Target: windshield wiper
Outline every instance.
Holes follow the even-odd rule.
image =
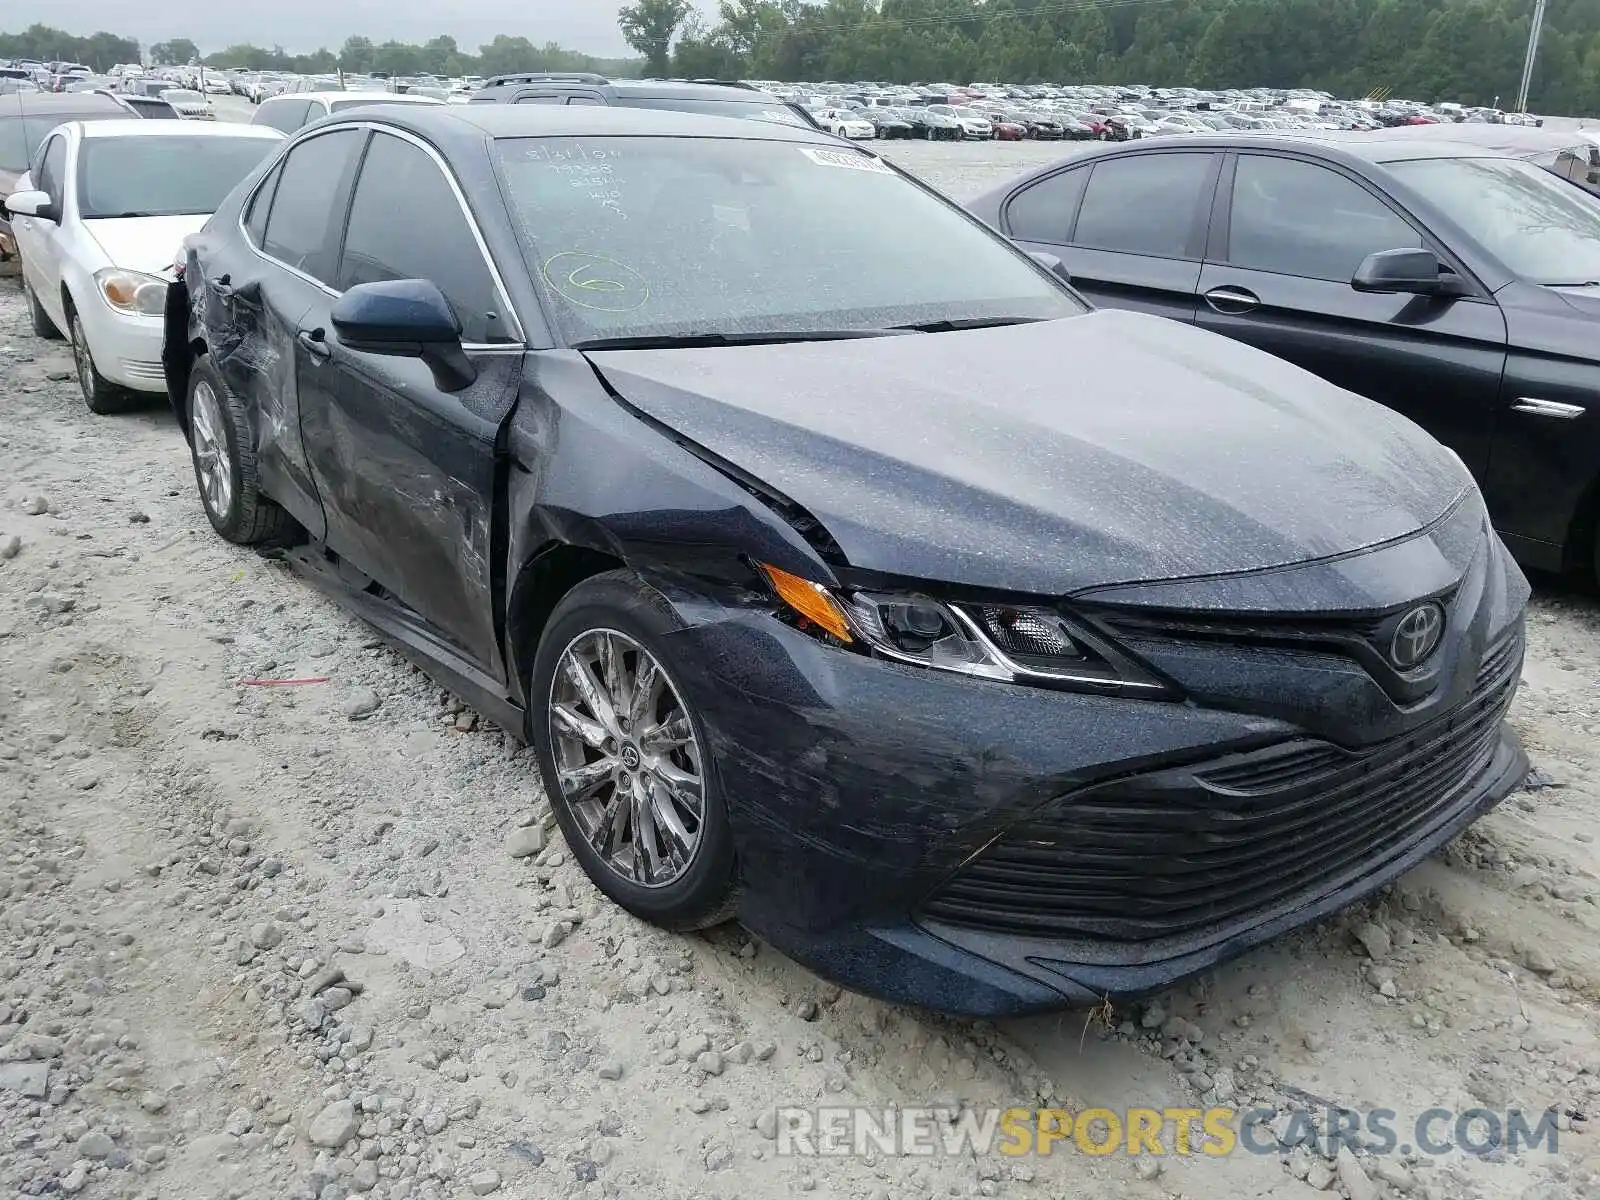
[[[932,333],[1014,325],[1040,322],[1048,318],[1010,316],[989,317],[942,319],[919,323],[913,323],[891,327],[896,329]]]
[[[905,328],[883,329],[867,328],[863,329],[795,331],[768,331],[743,333],[695,332],[680,334],[651,335],[647,334],[592,338],[571,343],[570,348],[578,350],[612,350],[684,348],[772,344],[835,340],[845,340],[899,335],[910,331]]]
[[[1593,287],[1600,286],[1600,281],[1594,280],[1580,280],[1576,281],[1556,281],[1546,282],[1543,286],[1558,288],[1572,288]]]
[[[84,220],[97,219],[121,219],[144,218],[162,215],[147,211],[123,211],[125,212],[102,213],[95,213],[85,216]]]

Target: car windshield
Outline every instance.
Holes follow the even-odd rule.
[[[840,147],[741,139],[617,137],[502,139],[496,148],[510,203],[531,265],[550,296],[563,333],[572,341],[615,336],[864,330],[926,322],[1058,318],[1083,311],[1079,303],[1021,255],[948,203],[912,184],[873,156]]]
[[[1529,281],[1549,285],[1600,282],[1600,199],[1527,161],[1498,158],[1439,158],[1387,164],[1391,172],[1450,217],[1513,273]]]
[[[275,139],[255,137],[175,135],[86,138],[79,153],[79,205],[82,218],[132,217],[211,214],[232,189],[278,145]]]

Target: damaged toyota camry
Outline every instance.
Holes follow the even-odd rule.
[[[485,715],[530,744],[570,850],[604,894],[644,920],[683,931],[734,918],[821,974],[862,992],[951,1012],[992,1015],[1044,1010],[1163,987],[1368,894],[1439,847],[1519,783],[1527,761],[1502,722],[1521,672],[1526,583],[1495,535],[1463,463],[1404,418],[1235,341],[1143,314],[1090,310],[1063,279],[871,153],[811,130],[662,111],[490,105],[356,110],[306,128],[252,175],[184,247],[183,279],[169,294],[164,366],[206,514],[221,537],[277,554],[353,609]]]

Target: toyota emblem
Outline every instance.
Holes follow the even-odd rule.
[[[1400,670],[1408,670],[1417,666],[1428,658],[1437,648],[1441,641],[1445,623],[1443,607],[1436,603],[1429,603],[1416,607],[1404,614],[1395,627],[1389,650],[1389,656],[1393,665]]]

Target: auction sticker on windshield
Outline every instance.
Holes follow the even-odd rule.
[[[879,160],[873,157],[853,151],[839,151],[814,147],[801,147],[801,152],[818,165],[893,175],[893,171]]]

